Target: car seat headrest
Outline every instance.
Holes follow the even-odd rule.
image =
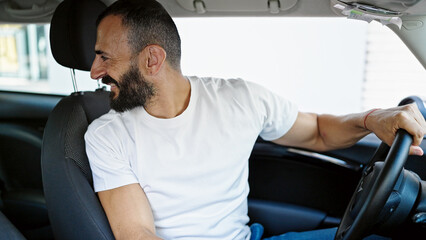
[[[89,71],[95,56],[94,49],[96,38],[96,20],[98,16],[106,7],[105,4],[98,0],[64,0],[56,9],[52,18],[50,30],[50,41],[52,53],[53,56],[58,63],[66,67],[80,70]]]

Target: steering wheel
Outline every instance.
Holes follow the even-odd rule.
[[[384,143],[377,149],[369,165],[364,171],[357,187],[344,214],[335,236],[335,240],[359,240],[371,233],[372,226],[377,223],[377,218],[385,205],[402,171],[408,156],[409,150],[412,143],[412,136],[408,134],[405,130],[399,129],[392,145],[390,148]],[[386,154],[386,158],[384,162],[377,162],[382,159]]]

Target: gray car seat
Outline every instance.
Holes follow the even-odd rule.
[[[101,90],[93,92],[76,92],[60,101],[49,117],[44,133],[42,147],[42,173],[44,190],[48,212],[54,235],[56,239],[114,239],[107,218],[93,189],[91,172],[85,150],[84,135],[89,124],[95,119],[109,111],[109,92]],[[64,66],[74,69],[89,70],[94,57],[94,46],[96,38],[96,30],[95,21],[98,15],[106,8],[102,2],[95,0],[64,0],[57,8],[52,19],[50,32],[52,53],[57,62]]]
[[[4,215],[0,212],[0,239],[15,240],[25,240],[24,236],[12,225]]]

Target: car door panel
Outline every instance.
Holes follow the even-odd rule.
[[[0,91],[0,197],[0,203],[1,210],[24,235],[28,239],[49,239],[53,238],[51,233],[43,191],[41,173],[41,165],[40,161],[42,137],[45,124],[50,113],[62,96],[36,94],[12,92],[4,92]]]
[[[0,120],[9,119],[43,119],[47,120],[48,116],[54,107],[59,101],[63,96],[55,95],[49,95],[28,93],[10,92],[0,91]]]
[[[294,151],[290,148],[281,146],[259,139],[256,144],[251,155],[249,169],[250,169],[249,180],[251,190],[249,196],[249,213],[252,222],[259,222],[265,225],[265,231],[266,235],[289,231],[310,230],[308,229],[297,229],[292,224],[292,219],[299,219],[300,214],[309,218],[304,220],[312,229],[319,228],[337,226],[360,178],[362,169],[370,160],[381,141],[375,135],[369,135],[352,147],[318,154],[306,150]],[[422,179],[426,179],[426,160],[424,156],[409,156],[406,166],[407,169],[417,172]],[[312,212],[324,213],[323,221],[318,222],[318,218]],[[325,161],[324,157],[331,157],[333,161]],[[271,222],[268,216],[273,216],[276,221]],[[426,149],[426,143],[422,142],[421,148]],[[258,214],[260,208],[264,214]],[[259,207],[259,200],[264,206]],[[252,205],[253,201],[257,203]]]

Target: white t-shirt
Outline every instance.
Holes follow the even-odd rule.
[[[247,215],[247,197],[249,192],[248,179],[248,159],[258,135],[267,140],[273,140],[282,136],[291,128],[297,116],[297,109],[295,105],[260,86],[243,80],[189,77],[191,92],[189,105],[183,113],[173,119],[160,119],[149,115],[142,106],[120,114],[113,110],[94,121],[89,127],[85,135],[86,149],[93,175],[94,188],[96,192],[115,188],[132,183],[140,183],[150,203],[153,213],[157,235],[165,239],[249,239],[250,231],[247,225],[249,219]]]

